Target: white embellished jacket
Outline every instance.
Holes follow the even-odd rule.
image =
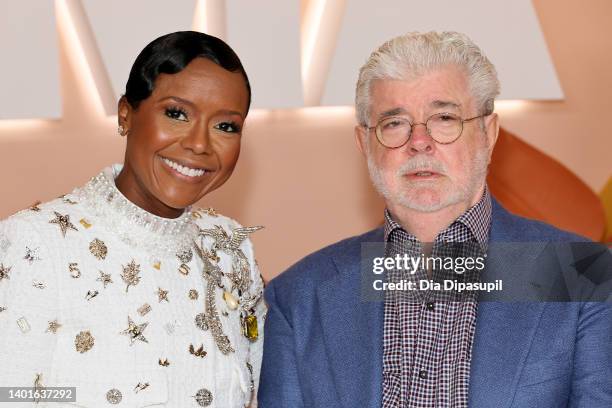
[[[83,187],[55,200],[20,212],[0,223],[0,387],[76,387],[76,401],[17,405],[44,407],[210,407],[235,408],[249,406],[256,392],[261,361],[265,307],[262,297],[263,286],[248,235],[259,228],[243,228],[233,220],[215,213],[213,209],[186,211],[179,219],[167,220],[150,214],[129,202],[115,187],[114,179],[121,166],[106,169]],[[0,407],[16,405],[0,402]]]

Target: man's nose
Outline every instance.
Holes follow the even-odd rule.
[[[429,134],[426,127],[425,123],[415,123],[412,127],[411,135],[407,143],[410,153],[414,154],[421,153],[432,153],[435,148],[435,142]]]

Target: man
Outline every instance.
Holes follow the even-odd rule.
[[[356,94],[356,142],[367,160],[372,181],[386,202],[384,227],[338,243],[310,255],[271,282],[265,291],[269,307],[259,399],[260,408],[375,407],[612,407],[612,313],[609,304],[601,302],[526,302],[521,296],[541,289],[541,270],[556,270],[552,252],[535,243],[521,248],[495,246],[502,242],[533,243],[582,241],[577,237],[544,224],[512,215],[491,197],[486,185],[487,168],[498,133],[498,118],[492,107],[500,89],[494,67],[469,38],[454,32],[411,33],[388,41],[375,51],[360,71]],[[364,298],[362,265],[368,243],[384,242],[384,257],[442,255],[444,243],[475,243],[489,255],[483,275],[474,279],[486,281],[497,278],[519,288],[510,299],[523,302],[484,302],[472,293],[446,302],[424,290],[408,296],[385,296],[382,302]],[[441,279],[435,268],[421,266],[408,275],[414,282]],[[388,270],[388,277],[397,277],[399,265]]]

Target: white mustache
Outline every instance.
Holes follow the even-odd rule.
[[[401,166],[397,171],[397,175],[401,177],[416,171],[428,171],[438,173],[443,175],[446,174],[446,166],[434,159],[421,156],[417,156],[410,159],[403,164]]]

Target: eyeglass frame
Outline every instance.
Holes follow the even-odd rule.
[[[442,145],[447,145],[456,142],[461,136],[463,132],[465,122],[468,122],[473,120],[491,115],[493,113],[487,113],[466,119],[462,119],[456,114],[448,112],[441,112],[430,115],[424,123],[422,122],[413,123],[409,120],[400,116],[390,116],[380,119],[375,126],[369,127],[365,124],[362,126],[368,131],[375,130],[375,134],[378,142],[386,148],[391,149],[396,149],[405,146],[413,135],[413,127],[417,125],[424,125],[428,135],[435,142]],[[439,142],[431,135],[427,124],[432,117],[439,115],[443,115],[445,114],[454,116],[460,118],[461,128],[458,135],[454,140],[445,143]],[[392,118],[397,118],[406,119],[410,125],[410,131],[409,135],[401,145],[393,147],[390,147],[384,144],[381,140],[382,137],[377,129],[383,121]]]

